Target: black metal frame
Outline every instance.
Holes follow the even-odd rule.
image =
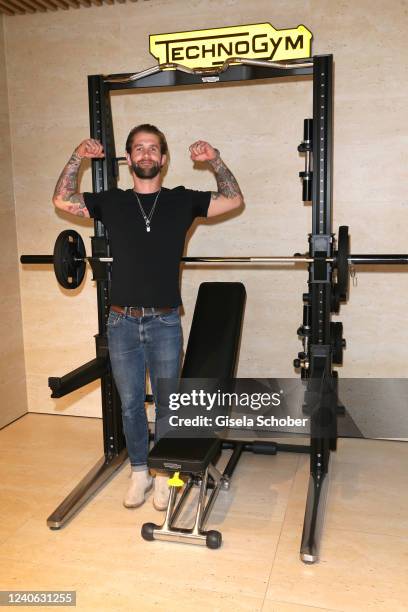
[[[332,211],[332,153],[333,59],[330,54],[312,57],[310,66],[284,68],[246,65],[233,65],[216,77],[217,82],[241,82],[308,75],[313,77],[313,148],[312,229],[309,240],[311,256],[315,258],[309,266],[309,292],[304,295],[305,322],[309,330],[305,358],[302,364],[302,378],[320,381],[333,376],[330,330],[333,263],[318,260],[333,256]],[[112,474],[126,458],[125,440],[123,435],[119,395],[114,384],[109,365],[106,337],[106,322],[108,314],[111,278],[109,266],[103,265],[99,268],[93,267],[94,279],[97,283],[98,319],[99,329],[96,338],[96,359],[61,379],[54,379],[54,396],[60,396],[96,378],[101,377],[104,448],[104,456],[85,478],[48,519],[48,526],[57,529],[62,526]],[[131,75],[90,76],[88,80],[90,124],[90,136],[102,141],[106,158],[92,161],[93,191],[97,192],[117,186],[119,158],[116,156],[110,99],[110,91],[119,90],[187,86],[206,86],[208,81],[199,74],[192,74],[177,70],[164,70],[130,82],[114,82],[115,77],[124,80]],[[277,451],[310,452],[310,478],[301,548],[301,560],[312,563],[317,560],[328,478],[330,451],[335,449],[337,434],[335,430],[331,439],[312,435],[310,447],[265,443],[246,444],[226,442],[223,447],[234,447],[233,455],[227,471],[230,477],[243,450],[273,454]],[[109,236],[101,222],[95,220],[95,235],[92,240],[92,257],[110,257]]]
[[[317,258],[309,267],[309,293],[304,297],[310,318],[310,332],[307,356],[308,372],[302,371],[302,375],[312,380],[314,384],[332,376],[332,349],[330,333],[333,264],[325,261],[319,263],[318,258],[333,257],[332,212],[332,179],[333,87],[333,56],[319,56],[314,58],[313,99],[313,177],[312,200],[312,232],[310,236],[310,254]],[[325,504],[327,495],[330,452],[330,441],[328,437],[314,437],[312,421],[310,474],[300,554],[303,561],[312,563],[318,559],[320,539]],[[332,443],[333,451],[336,445]],[[323,404],[320,409],[325,410]]]

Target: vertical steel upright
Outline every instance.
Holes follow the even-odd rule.
[[[92,169],[93,191],[98,192],[107,190],[117,186],[116,158],[114,134],[111,109],[109,89],[105,86],[103,76],[97,75],[88,77],[90,132],[91,138],[97,139],[102,143],[105,154],[105,158],[92,160]],[[122,429],[120,398],[114,384],[110,369],[101,379],[104,450],[107,459],[120,453],[126,445]],[[109,311],[109,302],[111,279],[111,268],[105,265],[101,270],[101,274],[96,278],[97,285],[98,328],[99,332],[96,338],[97,350],[105,352],[107,357],[106,323]],[[111,256],[108,236],[104,225],[96,219],[94,225],[95,235],[92,241],[92,256],[97,257],[104,257]]]
[[[301,559],[306,562],[316,562],[318,555],[325,503],[327,494],[331,439],[318,424],[323,411],[330,410],[330,404],[324,405],[328,398],[323,392],[325,381],[332,377],[332,348],[330,334],[331,302],[332,296],[332,263],[324,260],[333,256],[332,213],[332,145],[333,123],[333,59],[331,55],[314,56],[313,83],[313,177],[312,200],[312,232],[309,237],[310,255],[315,258],[309,269],[309,291],[306,297],[310,311],[310,334],[307,359],[308,365],[306,377],[320,392],[320,404],[311,416],[311,435],[310,476],[301,548]]]
[[[120,398],[114,383],[109,363],[106,330],[106,324],[109,307],[110,283],[110,270],[108,266],[93,269],[93,277],[97,284],[98,333],[95,337],[97,359],[106,360],[107,366],[101,377],[101,390],[103,425],[103,439],[104,455],[47,519],[47,525],[52,529],[60,529],[111,476],[122,464],[127,456],[126,445],[122,427]],[[92,160],[93,191],[97,192],[117,186],[116,159],[109,90],[104,86],[103,76],[88,76],[90,127],[90,136],[101,141],[105,152],[105,158]],[[107,231],[100,221],[95,220],[94,227],[95,234],[92,238],[92,257],[111,257]]]

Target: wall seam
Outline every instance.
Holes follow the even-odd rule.
[[[17,253],[19,254],[20,250],[17,220],[17,209],[15,191],[15,167],[13,149],[13,142],[11,109],[9,87],[10,78],[9,75],[9,57],[7,39],[6,18],[3,14],[2,19],[2,26],[4,46],[5,69],[6,85],[6,95],[8,115],[8,127],[10,143],[10,159],[11,173],[12,199],[14,206],[14,222],[16,239]],[[21,267],[18,259],[17,266],[18,272],[19,302],[21,322],[22,344],[24,363],[25,396],[26,398],[26,415],[29,411],[27,373],[27,366],[25,344],[25,331],[22,301]]]

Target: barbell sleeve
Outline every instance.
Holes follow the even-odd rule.
[[[348,259],[349,264],[358,265],[401,265],[408,264],[408,254],[351,254]]]
[[[20,258],[20,262],[24,264],[53,264],[54,262],[54,256],[52,255],[22,255]]]

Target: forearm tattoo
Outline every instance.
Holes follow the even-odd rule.
[[[217,199],[220,195],[230,199],[236,198],[238,196],[242,197],[242,194],[236,179],[232,173],[224,163],[218,154],[217,157],[209,162],[215,173],[218,190],[218,192],[212,192],[212,199]]]
[[[62,172],[57,182],[54,192],[54,198],[60,198],[62,201],[67,203],[65,209],[69,212],[78,216],[86,216],[82,210],[86,208],[82,194],[77,192],[77,188],[78,174],[81,162],[81,158],[74,152]]]

